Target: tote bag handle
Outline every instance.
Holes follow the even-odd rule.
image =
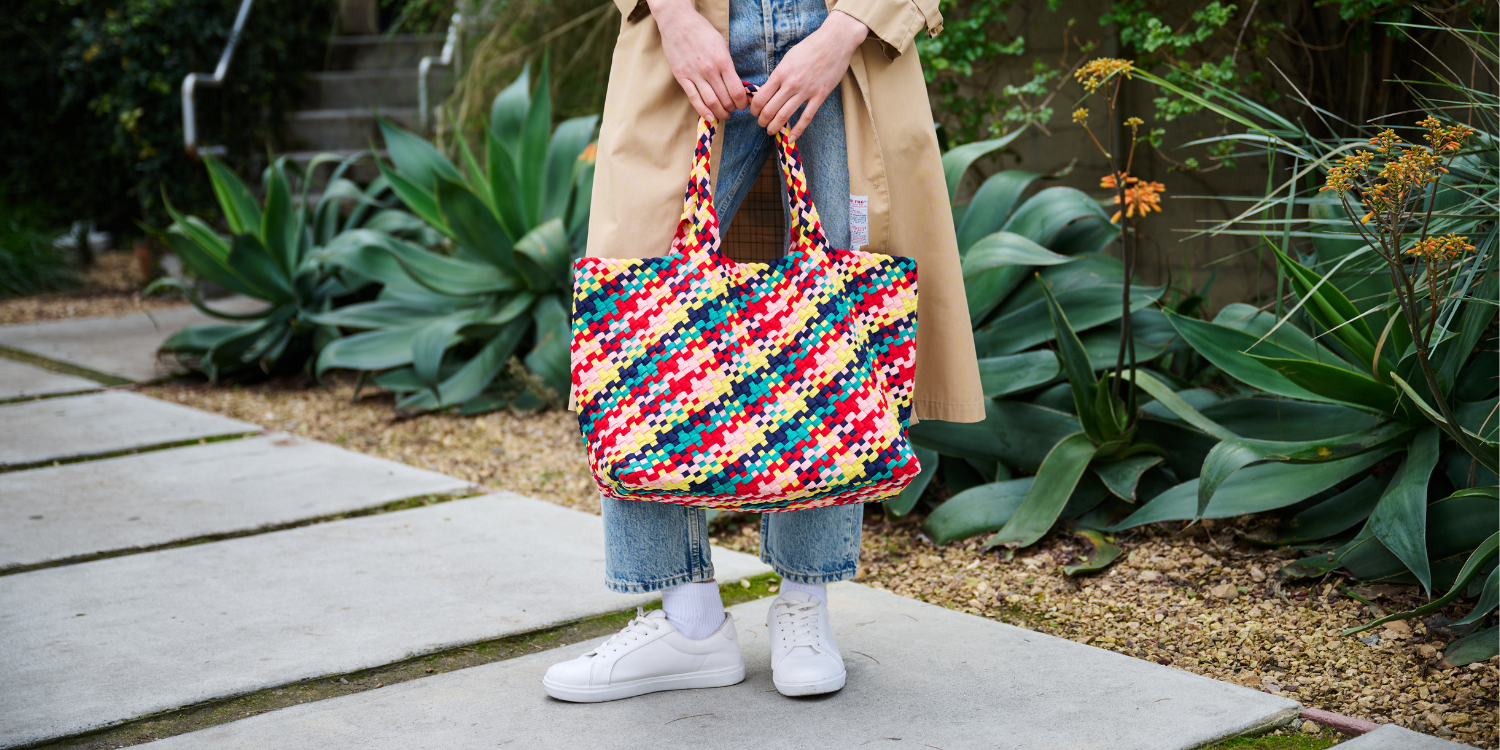
[[[686,255],[697,263],[715,266],[733,264],[720,252],[721,236],[712,194],[712,177],[710,173],[711,144],[718,124],[710,118],[700,118],[693,162],[685,195],[685,204],[674,241]],[[776,136],[778,160],[791,216],[789,231],[791,243],[788,255],[799,254],[825,262],[830,249],[808,190],[807,180],[796,143],[788,137],[789,128],[784,128]],[[746,89],[753,96],[759,87],[746,83]]]

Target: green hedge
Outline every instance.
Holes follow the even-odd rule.
[[[0,21],[0,97],[8,117],[0,137],[0,200],[20,205],[42,222],[56,225],[89,218],[116,232],[131,233],[137,220],[159,227],[167,223],[160,195],[164,185],[177,205],[189,210],[214,206],[211,189],[202,169],[186,156],[182,147],[180,91],[186,73],[212,71],[222,51],[238,7],[238,0],[21,0]],[[199,130],[211,143],[226,144],[239,168],[277,142],[282,113],[293,106],[306,72],[321,68],[335,8],[331,1],[259,3],[255,5],[224,89],[200,92]]]

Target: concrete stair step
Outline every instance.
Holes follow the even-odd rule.
[[[418,69],[414,66],[410,68],[387,70],[340,70],[316,72],[308,75],[300,108],[307,110],[334,109],[408,108],[418,104]],[[430,101],[436,105],[451,91],[451,74],[447,68],[434,68],[429,76]]]
[[[422,56],[439,55],[446,37],[442,34],[418,34],[414,35],[402,35],[340,36],[332,38],[329,43],[328,70],[364,70],[406,68],[416,69]]]
[[[375,108],[359,108],[327,109],[294,111],[287,116],[286,123],[295,143],[299,144],[299,151],[351,151],[379,147],[383,144],[376,118],[377,113],[394,123],[409,130],[415,129],[416,108],[383,107]]]
[[[361,158],[344,171],[344,177],[353,180],[363,188],[380,174],[375,162],[376,156],[389,164],[389,153],[384,149],[379,149],[372,155],[368,148],[363,149],[346,149],[315,151],[299,151],[282,154],[305,169],[316,156],[331,154],[346,158],[358,154]],[[315,205],[321,194],[321,187],[326,184],[327,178],[337,166],[333,164],[325,164],[320,166],[314,177],[314,186],[309,195],[309,202]]]

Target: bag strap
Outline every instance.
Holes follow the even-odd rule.
[[[731,263],[720,251],[721,237],[712,195],[712,178],[710,172],[711,146],[718,124],[711,118],[699,118],[698,134],[684,202],[684,208],[673,243],[674,249],[700,261],[717,265]],[[829,248],[818,214],[808,191],[808,185],[797,145],[788,136],[789,128],[784,128],[776,137],[778,162],[791,215],[789,230],[791,243],[789,254],[801,252],[809,254],[819,251],[826,254]],[[746,83],[746,89],[753,95],[759,87]]]

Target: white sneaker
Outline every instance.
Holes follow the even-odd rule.
[[[767,619],[771,639],[773,682],[779,693],[788,696],[813,695],[837,691],[845,685],[846,671],[843,661],[832,636],[827,606],[821,599],[804,591],[788,591],[780,594],[772,604]]]
[[[597,702],[621,699],[664,690],[732,686],[744,680],[745,670],[732,617],[726,613],[724,623],[708,638],[694,640],[682,635],[667,619],[662,609],[644,613],[638,607],[637,616],[627,627],[594,650],[576,659],[556,664],[549,668],[543,681],[544,689],[551,697],[574,702]]]

